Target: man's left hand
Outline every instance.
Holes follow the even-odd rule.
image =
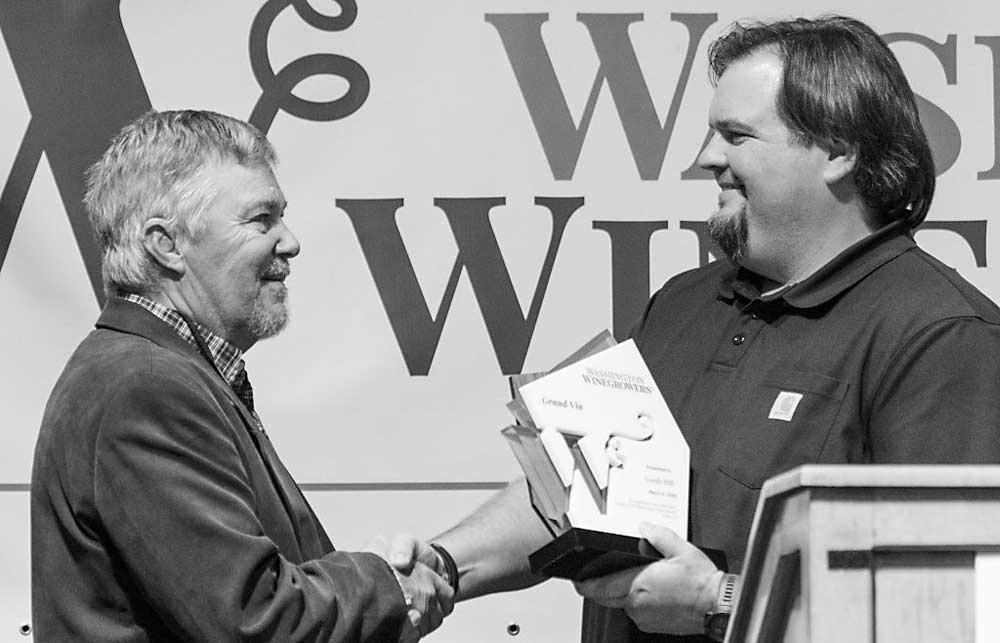
[[[714,605],[723,574],[703,552],[665,527],[645,523],[640,526],[640,533],[647,542],[664,556],[662,560],[640,567],[574,583],[577,593],[602,605],[613,608],[623,608],[640,629],[646,632],[668,633],[681,635],[703,633],[705,615]]]

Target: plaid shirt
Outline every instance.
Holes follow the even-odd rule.
[[[249,409],[253,412],[253,396],[246,373],[244,360],[242,358],[242,351],[197,322],[197,330],[207,345],[213,362],[229,385]],[[128,293],[118,296],[141,306],[168,325],[181,337],[197,348],[198,345],[190,328],[178,312],[140,295]]]

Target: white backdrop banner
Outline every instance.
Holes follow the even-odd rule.
[[[444,490],[493,488],[518,472],[498,432],[507,422],[507,374],[545,369],[605,327],[622,339],[652,292],[672,275],[713,259],[703,223],[717,201],[713,177],[693,163],[708,135],[707,44],[736,19],[841,12],[866,20],[889,40],[917,93],[938,166],[938,195],[917,240],[994,299],[1000,299],[1000,243],[994,214],[1000,193],[1000,4],[978,1],[795,2],[556,0],[449,0],[138,2],[0,0],[0,122],[0,306],[0,387],[4,417],[0,481],[9,492],[25,493],[42,406],[67,357],[96,319],[102,299],[96,251],[81,207],[82,173],[121,125],[147,109],[204,108],[248,119],[267,133],[279,152],[278,176],[290,204],[285,220],[303,244],[289,280],[292,323],[284,333],[253,348],[247,356],[261,414],[286,465],[307,488],[384,496],[384,491],[433,492],[422,504],[434,519],[413,516],[400,527],[425,535],[459,517]],[[352,525],[393,526],[385,502],[357,503],[362,516],[323,516],[335,539]],[[567,608],[566,627],[579,627],[577,613]]]

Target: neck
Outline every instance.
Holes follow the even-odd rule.
[[[245,353],[253,345],[254,341],[241,340],[240,336],[231,329],[226,327],[215,310],[208,306],[200,305],[197,297],[186,295],[184,289],[180,287],[174,282],[165,282],[157,290],[143,295],[161,304],[174,309],[191,320],[201,325],[216,335],[222,338]]]
[[[185,316],[214,331],[213,325],[208,323],[197,314],[193,308],[177,289],[168,284],[154,291],[143,293],[144,296],[166,307],[171,308],[176,310]]]
[[[766,278],[762,289],[771,290],[802,281],[812,275],[845,250],[874,232],[875,226],[865,212],[854,208],[842,208],[828,211],[817,221],[818,225],[801,225],[773,243],[757,262],[751,256],[744,262],[744,266]]]

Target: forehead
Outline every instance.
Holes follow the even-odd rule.
[[[709,111],[709,121],[714,126],[731,122],[761,126],[778,121],[776,101],[781,82],[783,67],[782,59],[770,50],[760,50],[734,61],[729,65],[717,83]]]

